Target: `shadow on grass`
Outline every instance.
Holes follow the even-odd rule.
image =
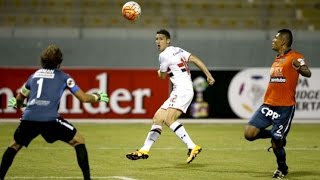
[[[310,171],[292,171],[294,172],[289,172],[289,173],[286,177],[286,179],[310,179],[308,178],[314,179],[318,179],[319,176],[320,178],[320,172]],[[250,174],[255,174],[257,175],[253,175],[251,176],[259,178],[266,177],[270,177],[272,176],[272,172],[267,173],[265,172],[263,173],[259,172],[259,174],[254,172],[250,172]]]
[[[169,166],[165,166],[155,167],[151,168],[155,170],[158,169],[166,169],[185,170],[198,172],[211,173],[218,173],[239,174],[245,174],[254,178],[271,178],[273,174],[274,173],[267,170],[264,171],[260,170],[249,169],[247,170],[243,170],[231,168],[227,170],[221,170],[220,166],[216,164],[208,164],[192,162],[192,163],[188,164],[184,163],[179,163]],[[289,171],[289,173],[286,177],[292,179],[311,178],[320,177],[320,172],[312,171]]]
[[[316,178],[317,176],[317,180],[320,176],[320,172],[318,171],[319,172],[313,171],[294,171],[290,172],[289,170],[289,173],[287,177],[292,179],[304,177],[306,178],[307,177],[311,177],[309,176]]]

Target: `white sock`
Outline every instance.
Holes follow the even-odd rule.
[[[193,142],[188,134],[182,124],[176,121],[170,125],[170,129],[172,129],[179,138],[187,145],[188,149],[192,149],[196,146]]]
[[[153,144],[159,137],[161,135],[162,127],[161,125],[152,125],[151,129],[147,136],[145,140],[144,145],[140,150],[147,151],[148,151],[152,148],[151,147]]]

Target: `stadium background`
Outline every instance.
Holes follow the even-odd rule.
[[[27,76],[25,72],[38,66],[39,53],[49,44],[57,44],[62,50],[64,54],[63,68],[70,72],[74,70],[80,72],[74,74],[78,83],[86,90],[99,86],[96,81],[100,74],[93,73],[99,71],[109,74],[113,71],[122,72],[123,80],[116,76],[107,76],[112,81],[120,81],[118,88],[129,89],[129,94],[140,88],[145,88],[159,82],[157,78],[151,75],[152,81],[142,87],[132,82],[137,82],[144,76],[132,77],[132,74],[158,69],[158,53],[154,43],[155,32],[161,28],[166,28],[172,33],[173,45],[179,46],[200,57],[210,68],[217,81],[214,87],[206,89],[203,93],[204,99],[209,105],[209,111],[208,116],[195,116],[201,118],[247,118],[247,115],[236,112],[237,107],[232,109],[229,86],[237,73],[247,70],[257,76],[256,68],[264,68],[257,74],[263,78],[262,72],[268,71],[275,53],[271,49],[271,41],[277,30],[284,28],[290,28],[294,34],[294,43],[293,48],[303,53],[314,73],[310,80],[302,79],[300,84],[301,102],[306,109],[297,114],[298,118],[316,119],[320,116],[319,77],[320,37],[320,0],[314,0],[205,0],[192,1],[188,0],[142,0],[136,1],[142,6],[142,15],[137,21],[131,22],[121,17],[121,8],[125,1],[119,0],[0,0],[0,52],[1,79],[0,83],[1,105],[0,118],[11,118],[17,115],[12,109],[6,108],[6,103],[9,96],[13,95],[18,87]],[[155,108],[159,106],[170,90],[169,82],[165,82],[161,89],[161,98],[154,97],[154,90],[160,88],[156,87],[150,90],[151,95],[142,100],[144,112],[133,113],[135,108],[124,109],[136,103],[129,97],[121,103],[121,92],[117,96],[120,100],[114,104],[121,110],[111,109],[110,113],[106,111],[99,111],[95,113],[90,113],[86,110],[75,115],[70,109],[63,112],[67,117],[84,118],[151,118]],[[249,77],[238,80],[238,84],[244,83],[245,87],[250,87],[247,96],[239,96],[240,100],[252,97],[249,104],[244,103],[237,105],[245,110],[252,109],[258,102],[257,97],[262,97],[260,92],[264,89],[262,81],[256,82]],[[107,90],[109,94],[120,90],[116,87]],[[200,72],[191,67],[195,79]],[[204,114],[207,104],[200,104],[200,109],[204,107]],[[67,100],[68,107],[72,106],[72,100]],[[92,82],[86,77],[92,74]],[[149,98],[153,103],[144,102]],[[185,117],[190,118],[192,114],[188,113]],[[118,116],[110,116],[113,112]]]

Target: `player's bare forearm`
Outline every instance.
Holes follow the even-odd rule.
[[[309,66],[303,65],[305,66],[301,66],[299,69],[299,72],[302,76],[307,77],[311,77],[311,72],[309,68],[307,67]]]
[[[208,84],[211,85],[213,85],[215,81],[211,74],[204,64],[202,63],[198,64],[200,65],[196,65],[200,68],[199,69],[203,70],[201,71],[206,75]]]
[[[81,89],[79,90],[75,93],[74,94],[77,98],[79,100],[84,103],[88,103],[101,102],[108,102],[109,100],[108,95],[106,93],[102,92],[95,93],[91,94],[88,94],[84,92]]]
[[[84,103],[90,103],[97,102],[96,98],[95,96],[91,94],[87,94],[80,89],[80,90],[75,93],[74,95],[76,96],[78,100]]]
[[[25,97],[23,96],[19,93],[16,98],[17,108],[18,109],[19,109],[25,106],[24,102],[23,104]]]
[[[166,72],[162,72],[159,70],[156,72],[158,73],[158,77],[161,79],[165,79],[167,74]]]
[[[206,76],[207,77],[207,81],[209,85],[213,85],[215,81],[211,74],[205,65],[202,61],[203,60],[201,60],[195,56],[191,55],[189,61],[194,63]]]

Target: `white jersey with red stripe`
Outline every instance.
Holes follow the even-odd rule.
[[[169,76],[174,88],[189,88],[193,89],[192,84],[192,82],[189,68],[187,63],[189,59],[190,53],[178,47],[169,46],[162,52],[159,55],[160,71],[163,72],[167,72]]]
[[[173,85],[173,89],[171,93],[169,98],[162,104],[161,108],[164,109],[173,108],[178,109],[185,113],[192,101],[194,94],[190,71],[187,63],[189,58],[191,54],[188,52],[178,47],[168,46],[164,51],[160,53],[159,57],[160,67],[160,72],[167,72]]]

